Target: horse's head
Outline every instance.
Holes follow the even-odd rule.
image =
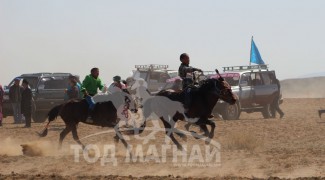
[[[228,103],[231,104],[231,105],[236,103],[237,97],[232,91],[231,86],[222,78],[223,79],[218,78],[220,79],[214,79],[216,84],[216,91],[218,94],[219,98]]]
[[[216,81],[215,82],[216,88],[219,98],[228,103],[231,104],[231,105],[236,103],[237,97],[232,91],[231,87],[224,79],[219,72],[218,69],[215,69],[215,71],[219,76],[219,78],[214,80]]]
[[[236,95],[232,93],[232,90],[230,85],[222,78],[214,79],[214,78],[212,79],[208,79],[201,81],[200,90],[204,92],[211,92],[217,96],[217,97],[230,104],[235,104],[236,102]]]

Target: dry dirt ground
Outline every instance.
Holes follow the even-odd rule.
[[[143,157],[143,162],[141,162],[141,153],[136,162],[126,162],[128,155],[122,143],[114,144],[113,133],[104,133],[89,137],[85,136],[100,132],[109,131],[112,129],[80,124],[78,128],[79,136],[84,144],[94,144],[100,151],[98,161],[90,162],[85,159],[82,151],[75,153],[70,145],[76,145],[70,133],[66,138],[60,151],[57,146],[59,135],[64,127],[62,120],[58,119],[51,123],[48,136],[41,139],[35,131],[41,131],[45,124],[33,123],[30,129],[22,128],[23,125],[13,124],[12,117],[6,118],[0,130],[0,179],[89,179],[133,179],[143,177],[147,179],[198,178],[204,179],[209,178],[224,178],[229,179],[241,177],[246,178],[265,178],[274,177],[287,178],[310,177],[325,177],[325,113],[323,119],[319,119],[317,112],[318,108],[325,107],[325,99],[285,99],[281,106],[285,113],[284,119],[263,119],[260,113],[249,114],[245,113],[241,114],[240,120],[230,121],[216,120],[217,125],[213,142],[221,146],[213,146],[216,150],[211,162],[207,162],[205,152],[208,147],[212,149],[211,144],[207,146],[204,141],[188,136],[186,140],[176,137],[186,147],[185,161],[182,155],[176,156],[173,155],[180,152],[171,149],[166,151],[165,161],[161,147],[170,143],[163,132],[157,132],[150,141],[130,136],[129,144],[133,146],[134,153],[137,146],[142,147]],[[115,156],[117,160],[115,165],[111,162],[102,164],[100,159],[104,156],[104,147],[108,145],[115,146]],[[29,156],[23,155],[21,145],[26,143],[36,151],[37,156]],[[146,138],[152,131],[148,128],[141,137]],[[179,121],[177,128],[184,130],[184,123]],[[89,158],[97,159],[93,149]],[[200,154],[205,161],[200,161]],[[197,127],[192,127],[193,130],[198,131]],[[77,163],[75,155],[79,156]],[[152,126],[152,123],[148,123],[148,127]]]

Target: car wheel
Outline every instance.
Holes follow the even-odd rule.
[[[239,107],[237,103],[236,104],[230,105],[231,104],[226,104],[223,112],[222,116],[224,120],[238,120],[240,115]]]
[[[47,118],[47,113],[45,112],[39,112],[35,111],[37,112],[33,113],[32,117],[34,122],[39,123],[40,123],[44,122]]]
[[[266,104],[262,110],[262,114],[265,119],[268,119],[272,117],[271,109],[271,105],[269,104],[267,104],[267,106]]]

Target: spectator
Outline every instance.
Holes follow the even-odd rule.
[[[278,89],[277,90],[276,95],[271,105],[271,108],[272,118],[275,118],[276,117],[276,113],[277,111],[280,115],[280,118],[283,118],[284,114],[284,112],[280,109],[279,105],[280,97],[280,91],[281,86],[279,80],[274,76],[276,75],[273,75],[271,76],[272,84],[276,84]]]
[[[82,86],[88,93],[88,95],[93,96],[97,94],[98,89],[104,91],[102,92],[106,92],[106,89],[102,83],[100,78],[98,77],[99,75],[99,69],[97,68],[92,68],[91,70],[91,74],[86,76],[82,84]]]
[[[67,100],[77,99],[81,96],[80,95],[79,87],[78,87],[76,79],[72,78],[69,81],[69,85],[67,89],[66,90]]]
[[[15,78],[14,80],[14,84],[10,87],[9,92],[9,99],[12,104],[13,111],[14,115],[14,123],[17,124],[22,122],[21,107],[21,97],[23,89],[24,88],[19,85],[20,81],[20,78]]]
[[[28,82],[25,78],[22,83],[23,89],[21,100],[21,111],[25,118],[25,128],[29,128],[31,127],[31,123],[32,107],[32,92],[28,85],[30,84]]]
[[[3,118],[2,109],[3,98],[4,92],[2,87],[0,84],[0,126],[2,126],[2,122]]]

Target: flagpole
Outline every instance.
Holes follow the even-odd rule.
[[[251,43],[250,56],[250,61],[249,66],[251,66],[251,59],[252,51],[252,47],[253,35],[251,39]]]

